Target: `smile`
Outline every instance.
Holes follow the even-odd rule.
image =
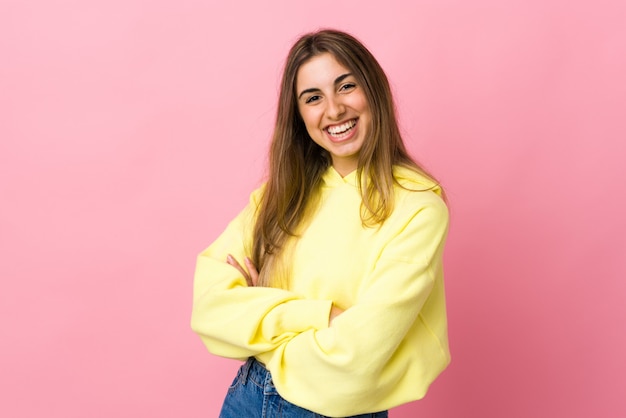
[[[339,140],[349,136],[352,130],[357,124],[357,119],[353,119],[339,125],[331,126],[326,128],[327,133],[332,137]]]

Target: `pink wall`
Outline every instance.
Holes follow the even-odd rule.
[[[432,0],[374,2],[321,0],[309,3],[291,1],[247,2],[104,0],[3,0],[0,5],[0,417],[214,417],[238,363],[210,356],[189,328],[192,277],[196,253],[209,243],[247,200],[247,194],[260,180],[274,112],[279,71],[288,48],[298,34],[324,25],[352,31],[373,50],[392,80],[409,146],[448,186],[453,218],[446,261],[453,364],[434,385],[425,400],[395,409],[393,417],[485,418],[548,417],[625,417],[626,333],[626,238],[623,159],[626,155],[626,9],[621,1]]]

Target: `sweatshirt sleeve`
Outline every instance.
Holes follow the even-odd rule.
[[[300,333],[309,330],[327,328],[332,301],[304,299],[301,295],[281,289],[261,287],[248,287],[244,278],[238,270],[226,263],[227,254],[231,254],[242,264],[251,247],[252,232],[260,189],[252,194],[250,203],[227,227],[217,240],[198,256],[194,279],[191,327],[200,337],[210,352],[224,357],[241,359],[274,349]]]
[[[322,414],[334,417],[380,411],[423,397],[429,384],[449,364],[443,286],[442,257],[448,222],[448,213],[445,204],[432,192],[426,203],[405,219],[380,252],[373,269],[366,278],[356,304],[338,316],[328,328],[307,330],[280,345],[275,349],[258,357],[269,369],[279,393],[289,401]]]

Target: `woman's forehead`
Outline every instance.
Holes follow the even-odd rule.
[[[303,89],[333,85],[337,77],[347,74],[352,74],[351,70],[341,63],[330,53],[325,53],[312,57],[301,65],[296,74],[296,88],[299,90]]]

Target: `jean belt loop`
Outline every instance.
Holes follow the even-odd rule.
[[[242,374],[242,383],[244,386],[247,382],[250,371],[251,368],[254,362],[254,357],[250,357],[246,362],[243,367]]]

